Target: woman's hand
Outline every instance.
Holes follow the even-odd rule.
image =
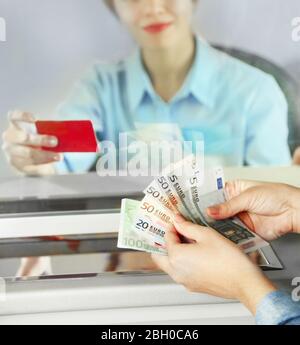
[[[257,305],[265,295],[277,289],[272,284],[241,250],[233,243],[212,229],[199,226],[186,221],[179,216],[176,216],[175,230],[168,233],[166,237],[168,256],[152,255],[153,260],[161,269],[167,273],[178,283],[183,284],[190,292],[200,292],[231,299],[238,299],[243,303],[255,314]],[[190,240],[195,243],[181,243],[178,233]]]
[[[290,232],[300,232],[300,191],[298,188],[283,184],[255,182],[249,181],[243,181],[237,180],[226,184],[226,193],[229,199],[226,203],[208,208],[207,214],[216,220],[229,218],[238,215],[241,220],[251,229],[266,240],[270,241],[278,238]]]
[[[54,163],[60,160],[60,156],[58,153],[41,150],[40,147],[45,147],[52,148],[56,147],[58,143],[57,138],[50,136],[34,134],[29,133],[22,129],[20,125],[21,123],[34,124],[35,120],[34,116],[30,113],[28,113],[19,111],[9,112],[9,127],[3,134],[3,145],[2,147],[10,164],[20,172],[27,174],[40,175],[55,174]]]

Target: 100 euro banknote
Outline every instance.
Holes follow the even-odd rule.
[[[127,199],[123,199],[121,209],[121,218],[119,231],[118,242],[117,247],[125,249],[130,249],[152,253],[166,255],[166,250],[148,241],[136,231],[133,225],[135,221],[141,202],[134,200]]]

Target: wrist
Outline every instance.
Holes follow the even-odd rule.
[[[274,284],[257,268],[257,271],[247,275],[246,279],[241,283],[240,288],[240,292],[238,298],[249,310],[255,316],[258,306],[265,296],[272,292],[277,290]]]

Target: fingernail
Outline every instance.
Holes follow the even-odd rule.
[[[214,206],[210,207],[207,209],[209,213],[209,214],[214,216],[219,215],[220,211],[220,207],[218,206]]]
[[[58,141],[56,137],[53,137],[49,139],[49,145],[53,147],[56,147],[58,145]]]
[[[60,161],[60,155],[55,155],[54,158],[55,161]]]

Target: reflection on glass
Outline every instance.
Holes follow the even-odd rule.
[[[132,274],[141,273],[145,274],[162,273],[153,261],[150,254],[142,252],[127,251],[121,252],[109,251],[100,253],[96,251],[92,251],[93,245],[93,240],[90,241],[90,250],[85,253],[80,251],[78,243],[69,243],[71,254],[63,254],[67,252],[63,245],[58,242],[65,242],[65,238],[56,239],[56,249],[54,249],[52,239],[44,238],[43,241],[49,241],[47,245],[48,249],[44,252],[54,252],[56,255],[33,256],[20,258],[16,257],[2,257],[0,260],[0,276],[7,278],[14,278],[23,280],[28,278],[41,279],[77,278],[89,276],[94,276],[105,273],[125,273]],[[280,267],[272,266],[264,253],[258,251],[249,255],[252,261],[264,269],[280,269]],[[15,246],[15,256],[19,253],[24,252],[24,248],[19,244]],[[272,255],[268,254],[270,259],[274,258]]]
[[[65,256],[64,255],[40,257],[29,257],[18,259],[4,259],[0,260],[0,269],[1,273],[4,277],[24,279],[31,278],[43,278],[74,277],[78,277],[90,274],[95,275],[107,272],[120,273],[135,273],[139,272],[146,273],[156,273],[161,272],[152,260],[150,255],[146,253],[125,252],[123,253],[99,254],[80,254]]]
[[[121,252],[123,253],[100,254],[79,254],[67,256],[63,255],[48,257],[30,257],[19,259],[8,259],[0,261],[0,270],[3,270],[2,264],[10,267],[10,271],[6,272],[6,277],[12,277],[25,279],[28,278],[47,278],[65,276],[63,277],[90,274],[98,274],[106,272],[122,273],[135,273],[139,272],[146,273],[157,273],[161,272],[152,260],[150,254],[135,252]],[[264,258],[258,251],[250,255],[252,261],[256,264],[265,267],[267,263]]]
[[[129,30],[136,42],[138,48],[121,62],[95,63],[72,89],[69,95],[55,111],[55,116],[43,116],[43,120],[91,120],[100,146],[100,154],[93,152],[55,152],[59,145],[58,135],[38,133],[36,127],[38,115],[22,111],[11,111],[8,125],[4,132],[4,148],[9,164],[24,175],[45,176],[60,174],[85,173],[96,170],[99,158],[105,155],[105,142],[115,149],[116,157],[112,157],[117,168],[123,169],[122,156],[132,144],[133,156],[145,143],[147,147],[154,141],[204,142],[207,165],[237,166],[288,165],[291,161],[291,154],[300,144],[300,117],[299,94],[297,86],[282,68],[252,53],[237,49],[228,49],[223,46],[214,46],[198,35],[192,24],[192,13],[196,13],[196,1],[166,0],[154,2],[150,8],[148,1],[136,1],[106,0],[107,4],[113,13]],[[136,183],[127,180],[125,188],[116,179],[100,181],[96,174],[86,174],[86,180],[47,180],[47,186],[37,179],[0,179],[0,218],[51,212],[58,214],[66,212],[116,212],[120,205],[120,199],[112,197],[117,194],[138,198],[147,182]],[[104,254],[98,248],[80,252],[78,239],[67,239],[57,236],[43,240],[60,243],[64,250],[57,250],[53,256],[33,245],[23,259],[2,258],[0,266],[4,274],[20,277],[25,277],[88,272],[143,271],[156,271],[149,255],[144,253],[114,252],[116,245]],[[160,165],[159,161],[149,159],[149,151],[140,155],[140,164]],[[267,263],[263,255],[253,254],[252,259],[259,264]],[[12,259],[15,263],[5,272],[3,263]],[[127,134],[127,145],[120,145],[121,134]],[[294,163],[300,164],[299,148],[294,155]],[[86,139],[79,135],[74,139],[80,142]],[[91,196],[88,201],[83,198],[87,195]]]
[[[110,142],[118,156],[125,148],[119,146],[121,133],[139,133],[141,125],[146,135],[142,135],[143,141],[155,140],[159,131],[166,125],[178,127],[178,137],[182,141],[195,140],[200,134],[203,138],[208,159],[215,164],[232,165],[289,165],[291,161],[291,151],[294,151],[298,133],[290,131],[299,125],[296,120],[299,113],[299,107],[294,107],[296,86],[282,69],[269,61],[251,53],[238,49],[228,49],[222,46],[214,47],[199,35],[193,26],[192,15],[196,12],[197,1],[164,0],[150,6],[147,1],[105,1],[115,17],[123,23],[135,40],[137,45],[135,52],[120,62],[96,63],[76,85],[65,100],[57,109],[55,117],[46,116],[47,120],[91,120],[100,145],[100,156],[104,155],[103,147]],[[37,116],[27,112],[15,111],[10,114],[10,125],[4,133],[4,149],[11,165],[23,173],[31,175],[43,175],[86,172],[94,169],[99,155],[93,152],[85,153],[80,151],[73,153],[65,152],[63,159],[59,153],[64,150],[59,148],[61,138],[58,132],[37,132],[36,125]],[[81,143],[88,139],[78,133],[78,138],[71,138]],[[146,137],[156,125],[155,135]],[[288,128],[291,135],[288,139]],[[287,102],[289,106],[289,115],[287,109]],[[64,131],[68,134],[68,126]]]

